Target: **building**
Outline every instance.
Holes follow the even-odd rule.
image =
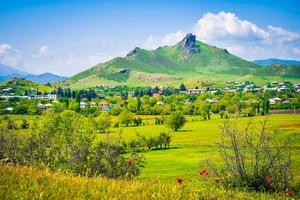
[[[80,102],[80,108],[87,108],[88,106],[88,104],[84,102]]]
[[[218,102],[218,100],[214,99],[206,99],[205,101],[209,103],[214,104]]]
[[[12,107],[8,107],[3,110],[7,112],[12,112],[13,110],[13,108]]]
[[[270,105],[273,105],[277,103],[281,103],[282,101],[282,99],[278,97],[274,97],[276,98],[270,98],[269,101]]]
[[[47,100],[52,99],[53,100],[57,100],[57,95],[55,94],[49,94],[45,95],[34,95],[28,96],[28,98],[29,100],[34,99],[43,100],[41,99]]]
[[[189,89],[185,92],[188,94],[199,94],[204,93],[204,90],[200,89]]]
[[[153,98],[159,98],[161,96],[160,93],[153,93]]]
[[[111,109],[111,107],[105,107],[100,110],[103,112],[109,112]]]
[[[110,107],[110,104],[106,101],[101,101],[99,104],[100,107],[105,108]]]
[[[52,107],[52,104],[47,103],[49,104],[42,104],[40,103],[36,106],[39,108],[43,109],[47,109]]]

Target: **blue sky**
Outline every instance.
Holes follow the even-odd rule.
[[[300,1],[290,1],[220,1],[213,0],[205,1],[194,1],[190,0],[180,1],[147,0],[139,1],[135,0],[111,1],[90,0],[86,1],[68,0],[0,0],[0,63],[16,67],[33,73],[52,72],[64,75],[71,75],[83,70],[97,63],[106,61],[116,56],[123,56],[130,50],[136,46],[149,49],[153,49],[161,45],[171,45],[177,42],[188,32],[194,32],[199,40],[225,48],[237,55],[249,60],[275,57],[289,59],[300,59]]]

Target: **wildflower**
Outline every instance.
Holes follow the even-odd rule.
[[[183,180],[182,178],[176,178],[176,182],[179,184],[182,184]]]
[[[220,179],[215,179],[214,182],[218,184],[220,183]]]
[[[266,183],[272,183],[273,179],[271,177],[267,177],[265,180]]]
[[[129,167],[130,166],[133,164],[133,160],[132,159],[128,159],[127,164],[128,162]]]
[[[204,169],[202,170],[198,173],[202,176],[207,176],[208,174],[208,170]]]
[[[293,196],[294,192],[290,190],[287,192],[288,197],[289,196]]]

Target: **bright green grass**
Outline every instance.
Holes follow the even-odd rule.
[[[201,161],[208,158],[217,158],[217,151],[216,144],[219,140],[219,135],[220,131],[219,126],[222,122],[216,115],[212,120],[204,121],[191,122],[191,118],[188,118],[189,122],[184,127],[181,131],[175,132],[171,132],[172,138],[171,149],[163,150],[154,150],[146,154],[146,160],[145,167],[142,172],[141,177],[147,179],[157,177],[166,181],[175,179],[173,177],[181,176],[191,178],[197,178],[197,174],[201,167]],[[269,117],[269,123],[272,129],[280,130],[276,137],[286,138],[288,134],[295,133],[293,148],[293,161],[292,165],[296,180],[300,180],[299,171],[300,173],[300,126],[300,115],[273,115]],[[146,126],[138,127],[116,128],[112,129],[111,137],[115,137],[121,135],[124,140],[134,138],[138,132],[139,133],[147,137],[157,135],[162,131],[170,131],[163,125],[153,125],[155,120],[148,119],[150,125]],[[251,118],[242,118],[239,120],[242,126],[244,125],[250,120],[256,123],[260,122],[266,117],[253,117]],[[279,127],[282,125],[294,125],[298,123],[298,127],[294,126],[283,128]],[[98,139],[105,137],[103,135],[99,135]],[[200,119],[199,117],[195,117],[195,119]]]
[[[185,178],[198,179],[198,170],[204,167],[201,163],[204,159],[211,158],[217,159],[217,153],[218,149],[216,144],[219,140],[219,134],[220,132],[219,125],[223,122],[218,115],[213,115],[211,120],[206,121],[202,121],[199,116],[193,117],[187,117],[188,121],[181,131],[175,132],[170,132],[170,130],[163,125],[155,125],[155,118],[160,116],[149,116],[145,115],[141,117],[146,125],[141,127],[131,127],[113,128],[111,131],[111,138],[115,138],[120,136],[125,140],[136,137],[137,132],[138,133],[147,137],[159,135],[162,131],[168,132],[172,135],[171,148],[166,150],[154,150],[145,154],[145,166],[142,171],[141,176],[142,179],[147,179],[158,178],[163,181],[174,181],[175,177],[181,176]],[[290,134],[295,134],[293,141],[293,145],[292,166],[296,181],[300,181],[300,115],[272,115],[268,117],[271,128],[279,132],[274,136],[279,139],[284,139]],[[250,120],[257,124],[266,118],[264,117],[258,116],[256,117],[239,119],[241,126],[245,125]],[[19,116],[15,115],[10,117],[13,117],[20,125],[21,119],[25,118],[32,123],[36,118],[36,116]],[[98,134],[96,140],[97,141],[105,139],[105,134]],[[117,121],[117,117],[113,117],[113,121]],[[287,125],[287,127],[283,127],[283,125]]]

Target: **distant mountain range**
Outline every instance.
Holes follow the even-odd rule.
[[[286,60],[273,58],[269,58],[269,59],[258,60],[254,60],[253,62],[259,65],[265,66],[267,65],[276,64],[274,63],[289,65],[300,65],[300,61],[292,60]]]
[[[98,64],[91,68],[75,75],[64,82],[64,86],[69,86],[75,88],[83,88],[94,87],[101,84],[108,85],[126,85],[130,86],[163,85],[170,85],[177,86],[181,83],[186,83],[190,85],[197,85],[200,83],[216,82],[223,83],[228,80],[235,81],[240,81],[251,80],[257,83],[263,83],[277,79],[289,78],[296,79],[300,79],[300,66],[292,66],[288,69],[280,67],[280,71],[276,71],[279,66],[274,66],[262,67],[255,63],[247,61],[232,54],[225,49],[210,45],[204,43],[196,40],[196,36],[188,33],[177,45],[160,47],[154,50],[147,50],[136,47],[124,57],[117,57],[107,62]]]
[[[41,83],[45,84],[45,83],[62,81],[67,79],[67,77],[57,75],[50,73],[45,73],[37,75],[28,73],[14,68],[12,67],[1,64],[0,65],[0,81],[3,81],[11,79],[15,77],[18,78],[24,78],[28,80],[30,80],[37,83]]]

